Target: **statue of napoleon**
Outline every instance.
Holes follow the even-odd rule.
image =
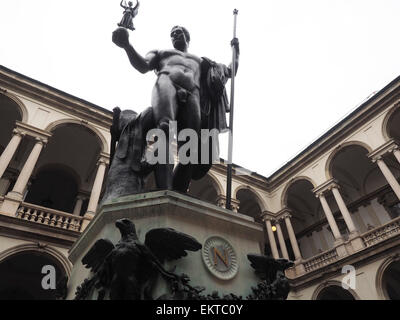
[[[190,35],[186,28],[179,26],[174,26],[171,31],[172,49],[150,51],[145,57],[139,54],[129,42],[129,35],[127,29],[119,28],[113,32],[112,41],[118,46],[124,49],[132,66],[142,74],[154,70],[157,75],[157,79],[152,93],[151,108],[132,118],[138,128],[149,128],[153,126],[163,131],[168,139],[170,132],[169,127],[170,121],[176,121],[178,131],[188,128],[194,130],[200,138],[200,129],[216,129],[220,132],[226,131],[227,127],[225,113],[230,111],[225,88],[226,81],[232,76],[233,71],[231,66],[216,63],[206,57],[201,58],[188,52],[190,40]],[[188,189],[191,179],[198,179],[205,175],[211,166],[211,162],[206,164],[180,163],[174,169],[174,165],[169,163],[169,150],[168,145],[165,161],[156,164],[153,169],[155,174],[156,184],[159,189],[175,190],[185,193]],[[134,143],[123,143],[122,146],[130,145],[139,150],[143,150],[143,138],[146,134],[131,128],[128,132],[141,136],[139,149]],[[122,163],[120,158],[117,163],[118,148],[109,172],[116,171]],[[234,38],[231,42],[231,46],[235,46],[238,60],[239,50],[238,38]],[[136,151],[135,163],[130,167],[135,168],[141,160],[141,153]],[[178,150],[186,142],[178,141]],[[124,151],[125,161],[132,162]],[[200,141],[196,157],[200,157]],[[149,173],[148,166],[142,172]],[[124,195],[120,189],[118,196]],[[120,127],[120,136],[124,128]],[[130,137],[137,142],[137,137]],[[103,200],[108,197],[106,189],[106,194]],[[210,148],[219,148],[215,145]],[[140,175],[140,169],[136,173]]]

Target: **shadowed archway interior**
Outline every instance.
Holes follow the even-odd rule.
[[[47,167],[40,171],[29,189],[29,191],[25,199],[26,202],[49,208],[66,212],[72,213],[74,204],[78,191],[78,185],[73,175],[69,172],[61,167]]]
[[[46,275],[48,273],[42,273],[42,268],[47,265],[54,266],[56,273],[55,283],[65,275],[65,272],[56,260],[47,253],[34,251],[25,251],[27,252],[18,253],[7,258],[0,263],[0,300],[56,300],[55,290],[51,289],[43,289],[42,284],[42,280]]]
[[[355,300],[354,296],[347,290],[341,287],[336,285],[332,285],[323,289],[318,295],[316,299],[317,300]]]
[[[400,261],[394,261],[385,269],[382,280],[382,287],[384,291],[386,298],[390,299],[391,300],[400,300]]]

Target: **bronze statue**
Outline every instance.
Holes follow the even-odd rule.
[[[129,42],[129,35],[126,29],[120,28],[114,31],[112,39],[115,44],[125,50],[132,66],[140,72],[145,73],[151,70],[155,71],[157,75],[157,80],[152,93],[152,109],[155,126],[163,131],[168,139],[169,135],[169,125],[171,121],[177,121],[178,131],[189,128],[195,131],[199,137],[201,128],[215,129],[222,131],[227,129],[225,114],[229,109],[224,86],[227,80],[232,74],[231,66],[216,63],[206,58],[200,58],[188,52],[190,34],[184,27],[174,26],[170,34],[174,49],[152,50],[144,57],[139,54]],[[173,173],[174,165],[169,163],[169,149],[167,145],[167,153],[165,161],[155,165],[155,175],[157,187],[161,189],[171,189],[183,192],[187,192],[191,179],[198,179],[205,175],[212,163],[206,165],[189,163],[185,164],[179,163]],[[236,49],[237,55],[239,54],[237,37],[230,42]],[[178,142],[178,148],[186,142]],[[198,150],[196,157],[201,158]]]
[[[124,10],[123,15],[121,22],[117,24],[119,25],[117,26],[122,27],[129,29],[133,31],[135,29],[133,25],[133,18],[137,15],[139,6],[139,1],[137,0],[137,3],[135,7],[133,7],[133,2],[129,1],[127,6],[126,1],[122,0],[121,1],[120,6],[125,9]]]
[[[155,169],[145,161],[144,154],[147,143],[146,138],[146,132],[155,127],[153,114],[151,106],[139,114],[131,110],[121,110],[118,107],[113,109],[113,123],[110,129],[111,137],[110,167],[105,184],[105,191],[101,201],[101,204],[120,197],[133,194],[144,192],[145,178]]]
[[[135,224],[130,220],[125,218],[116,221],[115,225],[121,233],[121,240],[114,246],[110,240],[102,239],[97,241],[82,259],[82,264],[91,269],[93,275],[90,279],[86,279],[77,289],[75,300],[87,299],[95,287],[99,291],[98,300],[103,300],[108,292],[110,300],[132,300],[153,299],[152,294],[153,286],[159,273],[163,278],[172,281],[181,278],[175,274],[164,269],[163,264],[165,260],[177,260],[187,255],[187,251],[198,251],[203,247],[197,240],[190,236],[170,228],[163,228],[153,229],[147,232],[144,243],[139,241],[136,232]]]

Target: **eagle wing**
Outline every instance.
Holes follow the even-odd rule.
[[[276,273],[278,270],[283,271],[290,267],[294,265],[293,262],[286,259],[275,259],[271,257],[259,254],[249,254],[247,255],[249,262],[250,260],[251,266],[255,269],[255,273],[263,280],[273,281],[276,277]]]
[[[96,273],[103,264],[107,256],[113,251],[114,247],[113,243],[109,240],[103,239],[98,239],[95,243],[81,260],[83,265],[87,268],[90,268],[93,273]]]
[[[145,244],[159,260],[161,262],[168,260],[174,260],[178,259],[187,255],[187,251],[197,251],[201,249],[202,245],[194,238],[189,235],[177,231],[171,228],[158,228],[150,230],[146,235],[145,238]]]

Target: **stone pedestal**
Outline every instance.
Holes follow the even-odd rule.
[[[202,250],[195,252],[188,252],[187,256],[179,260],[169,262],[165,267],[169,269],[176,265],[175,274],[186,273],[191,279],[190,286],[203,286],[207,289],[203,293],[207,294],[217,290],[221,295],[231,293],[245,297],[251,293],[251,287],[256,285],[259,281],[247,258],[248,253],[263,253],[264,241],[263,227],[252,218],[185,195],[170,191],[158,191],[122,197],[104,204],[70,250],[69,257],[74,266],[68,286],[68,299],[74,299],[76,287],[82,283],[85,278],[89,277],[89,270],[84,268],[81,262],[82,258],[98,239],[103,238],[111,240],[114,244],[121,239],[119,231],[115,226],[115,221],[121,218],[131,219],[135,223],[139,240],[144,241],[146,233],[153,228],[169,227],[181,232],[188,234],[197,239],[203,246],[210,237],[226,240],[232,247],[236,255],[236,260],[238,271],[234,277],[228,280],[224,280],[212,274],[206,266],[202,256]],[[157,286],[153,296],[157,297],[164,293],[163,284]]]

